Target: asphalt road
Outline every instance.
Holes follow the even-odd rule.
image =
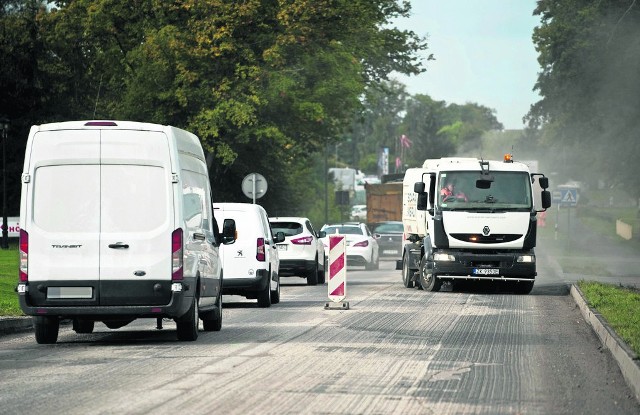
[[[616,363],[585,321],[569,294],[565,278],[543,244],[538,250],[539,277],[531,295],[522,296],[492,291],[430,293],[403,287],[393,262],[382,262],[380,271],[365,271],[361,268],[348,269],[348,298],[350,310],[323,310],[327,299],[326,286],[307,287],[302,279],[284,278],[281,303],[265,310],[240,297],[225,297],[223,330],[216,333],[201,332],[197,342],[177,342],[171,321],[161,330],[155,330],[155,321],[143,320],[118,330],[110,330],[98,323],[94,334],[78,335],[65,325],[56,345],[37,345],[31,332],[0,336],[0,414],[174,414],[178,412],[193,414],[430,414],[639,414],[640,406],[625,383]]]

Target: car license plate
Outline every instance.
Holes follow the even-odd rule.
[[[398,254],[398,251],[396,250],[383,250],[383,254]]]
[[[476,275],[498,275],[499,273],[499,269],[491,268],[475,268],[472,272]]]
[[[279,251],[287,251],[288,246],[283,244],[278,244],[277,246]]]

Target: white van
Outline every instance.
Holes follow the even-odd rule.
[[[235,223],[227,221],[221,236],[212,213],[210,184],[203,151],[198,137],[175,127],[124,121],[74,121],[32,126],[27,142],[22,181],[19,254],[20,262],[18,292],[21,307],[25,314],[34,316],[35,337],[38,343],[56,343],[61,319],[73,319],[73,329],[80,333],[92,333],[95,321],[102,321],[108,328],[119,328],[138,318],[156,318],[160,326],[163,317],[176,320],[178,340],[194,340],[198,337],[199,319],[203,320],[204,331],[220,331],[222,321],[221,270],[218,245],[234,241]]]
[[[277,243],[285,241],[284,233],[280,232],[273,236],[267,213],[261,205],[246,203],[214,203],[213,207],[215,216],[219,222],[225,220],[234,220],[237,227],[235,242],[231,245],[225,245],[221,251],[225,273],[223,283],[223,294],[238,295],[251,299],[257,299],[258,307],[268,307],[272,304],[277,304],[280,300],[279,260]]]

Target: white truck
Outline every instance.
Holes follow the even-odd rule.
[[[527,294],[532,290],[536,275],[536,258],[535,254],[537,223],[536,215],[550,207],[551,201],[547,177],[540,173],[531,173],[525,163],[514,162],[508,153],[503,161],[489,161],[472,158],[446,158],[426,160],[421,168],[407,169],[403,183],[403,207],[402,218],[405,236],[402,259],[398,263],[405,287],[411,288],[417,283],[426,291],[438,291],[444,281],[451,281],[454,290],[475,281],[499,281],[508,285],[510,290],[520,294]],[[539,189],[540,200],[533,198]]]

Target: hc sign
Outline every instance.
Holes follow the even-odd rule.
[[[13,237],[18,238],[19,236],[20,229],[19,222],[19,217],[8,217],[7,219],[8,231],[8,237],[13,238]],[[3,231],[3,226],[2,221],[0,218],[0,231]]]

